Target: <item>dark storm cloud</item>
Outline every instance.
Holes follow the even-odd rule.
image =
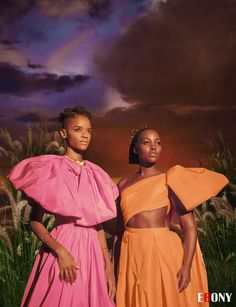
[[[158,10],[138,19],[129,29],[113,46],[104,58],[98,60],[98,65],[106,80],[131,100],[151,104],[182,104],[205,105],[224,104],[231,105],[235,104],[236,88],[236,63],[235,59],[236,49],[236,1],[228,0],[170,0],[165,3],[161,3]]]
[[[7,39],[1,39],[0,42],[0,44],[4,45],[8,47],[10,46],[11,47],[17,44],[19,44],[22,42],[20,41],[14,41]]]
[[[5,1],[0,1],[0,16],[1,22],[10,22],[26,14],[31,10],[34,5],[35,0],[3,0]]]
[[[162,138],[163,150],[160,166],[165,168],[177,163],[187,166],[199,166],[199,161],[207,164],[210,148],[207,142],[214,137],[221,131],[230,147],[234,150],[236,146],[234,134],[236,127],[235,117],[236,113],[235,103],[236,89],[236,64],[235,60],[236,48],[236,1],[226,0],[170,0],[165,3],[160,3],[158,9],[137,19],[129,28],[113,45],[105,55],[96,58],[98,67],[105,79],[111,86],[115,87],[130,104],[131,108],[125,109],[114,109],[107,113],[97,125],[99,144],[95,151],[100,163],[108,166],[112,165],[114,173],[122,176],[132,169],[127,163],[128,151],[128,141],[130,137],[130,130],[145,125],[157,128]],[[114,139],[106,132],[110,126],[114,132]],[[101,154],[97,153],[99,147],[108,149]]]
[[[110,172],[113,177],[120,177],[135,171],[136,167],[128,164],[128,151],[132,128],[139,128],[145,125],[157,129],[161,137],[162,141],[163,150],[160,161],[160,168],[164,170],[175,164],[180,164],[191,167],[198,167],[202,163],[205,167],[207,164],[210,150],[209,141],[213,139],[217,136],[218,130],[222,132],[226,141],[232,149],[236,149],[236,143],[234,135],[235,127],[236,108],[216,108],[209,112],[201,110],[189,113],[183,113],[177,116],[175,112],[165,107],[151,104],[147,105],[141,104],[126,109],[118,108],[112,110],[108,112],[102,117],[93,118],[93,139],[91,147],[89,151],[89,158],[101,165]]]
[[[108,9],[111,3],[111,0],[65,0],[16,0],[5,0],[0,2],[0,31],[3,26],[16,20],[24,16],[28,13],[33,9],[40,11],[44,15],[50,17],[66,17],[73,16],[77,14],[85,12],[94,17],[99,17],[102,12]]]
[[[0,63],[0,94],[8,94],[20,96],[29,94],[30,93],[38,91],[46,91],[50,90],[52,91],[63,92],[69,88],[79,85],[87,81],[90,77],[83,75],[76,75],[72,77],[67,75],[59,76],[55,74],[43,73],[28,74],[22,71],[18,67],[5,63]]]
[[[39,122],[41,118],[38,114],[34,113],[30,113],[23,115],[14,119],[17,121],[22,122]]]
[[[46,67],[40,64],[36,64],[29,61],[31,60],[27,60],[27,67],[33,69],[40,69]]]

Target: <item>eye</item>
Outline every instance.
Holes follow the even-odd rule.
[[[144,146],[145,145],[149,143],[148,141],[143,141]]]
[[[87,130],[90,135],[92,133],[92,129],[89,129]]]
[[[81,132],[81,128],[75,128],[74,131],[77,132]]]
[[[159,145],[161,145],[161,141],[159,141],[155,142]]]

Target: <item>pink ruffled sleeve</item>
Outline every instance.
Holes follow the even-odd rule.
[[[38,203],[43,209],[51,213],[67,216],[72,216],[81,217],[81,213],[78,206],[74,206],[72,201],[70,206],[68,206],[68,200],[71,200],[71,196],[69,195],[68,190],[63,182],[63,173],[63,168],[60,160],[56,156],[50,155],[44,155],[26,159],[17,164],[12,170],[8,176],[8,178],[15,188],[21,191]]]
[[[15,166],[8,177],[11,182],[15,187],[23,192],[29,197],[36,201],[45,211],[59,215],[69,217],[75,217],[78,224],[87,226],[99,224],[116,216],[116,207],[115,200],[118,195],[118,189],[110,178],[108,174],[99,167],[88,161],[82,166],[64,157],[52,155],[45,155],[26,159]]]
[[[227,178],[223,175],[219,173],[203,168],[187,168],[177,165],[168,170],[167,175],[167,183],[168,185],[178,197],[186,209],[188,211],[193,209],[208,199],[212,197],[217,195],[229,182]]]

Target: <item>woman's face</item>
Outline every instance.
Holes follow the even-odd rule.
[[[149,129],[151,130],[145,130],[141,133],[135,146],[134,150],[138,155],[140,163],[141,164],[147,164],[151,165],[156,163],[161,153],[162,148],[161,143],[160,137],[157,131],[153,130]]]
[[[64,125],[64,129],[63,127],[60,132],[63,139],[65,139],[67,143],[67,147],[69,147],[75,151],[76,152],[80,152],[84,151],[88,148],[91,138],[91,131],[92,133],[91,123],[89,119],[85,116],[81,115],[76,115],[75,117],[69,118],[65,121]]]

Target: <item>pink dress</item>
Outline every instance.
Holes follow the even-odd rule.
[[[45,211],[55,214],[56,220],[56,226],[51,232],[51,236],[63,245],[73,256],[79,267],[77,280],[71,285],[59,280],[59,268],[55,254],[44,245],[37,256],[24,293],[21,305],[34,307],[38,306],[85,307],[109,307],[114,305],[108,294],[105,276],[103,256],[94,225],[101,223],[116,216],[115,200],[118,195],[118,190],[106,172],[96,165],[87,160],[83,166],[63,156],[45,155],[26,159],[15,166],[8,177],[14,186],[36,201]]]

